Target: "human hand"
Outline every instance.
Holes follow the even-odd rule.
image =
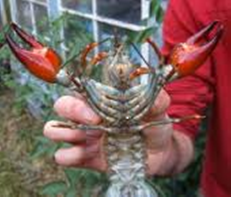
[[[71,166],[94,169],[100,171],[106,171],[107,165],[103,149],[103,131],[87,131],[75,130],[67,128],[54,127],[57,125],[57,121],[49,121],[44,128],[44,135],[54,141],[71,143],[73,146],[69,148],[60,148],[55,154],[55,159],[58,164],[65,166]],[[101,121],[100,117],[93,111],[82,97],[63,96],[55,102],[54,108],[58,115],[74,122],[78,123],[95,125],[100,123]],[[159,159],[168,144],[173,131],[171,124],[165,124],[167,125],[157,126],[149,128],[144,131],[147,141],[147,153],[152,156],[152,161],[159,164]],[[155,104],[144,118],[144,122],[159,120],[163,119],[167,116],[165,112],[170,103],[170,99],[167,93],[163,90],[162,90],[156,100]],[[147,168],[154,171],[155,164],[151,164],[152,168],[153,169]],[[157,160],[154,160],[154,156],[158,156]],[[151,174],[150,171],[147,172]]]

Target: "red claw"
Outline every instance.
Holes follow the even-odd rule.
[[[28,50],[24,49],[17,44],[9,35],[6,35],[6,40],[8,44],[12,51],[20,62],[34,75],[39,78],[47,82],[54,83],[56,80],[56,76],[60,69],[61,63],[62,62],[60,57],[54,50],[50,48],[45,46],[39,42],[32,36],[28,34],[16,25],[17,24],[12,23],[11,26],[12,28],[24,42],[30,45],[31,49],[32,50]]]
[[[32,47],[34,48],[41,49],[44,47],[43,44],[42,44],[36,40],[33,36],[28,34],[23,30],[16,25],[15,23],[11,23],[11,28],[18,34],[21,39]]]
[[[173,50],[170,57],[170,62],[175,68],[177,72],[180,77],[188,75],[194,72],[198,67],[204,63],[208,56],[209,56],[216,46],[222,35],[223,31],[223,25],[217,21],[215,21],[191,37],[184,43],[178,44]],[[217,28],[216,32],[214,35],[209,41],[206,41],[206,37],[211,33],[216,26]]]

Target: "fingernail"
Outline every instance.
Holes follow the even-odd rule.
[[[56,160],[60,158],[60,152],[61,151],[57,150],[54,155],[53,157],[54,161],[58,161]]]
[[[88,123],[94,124],[97,123],[99,120],[99,118],[93,110],[88,108],[85,108],[82,112],[83,117],[87,124]]]

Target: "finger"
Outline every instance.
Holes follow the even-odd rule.
[[[172,123],[168,123],[170,124],[159,125],[155,125],[151,127],[145,129],[143,132],[148,138],[153,138],[151,139],[155,138],[158,139],[159,137],[167,135],[171,133],[172,133],[173,129],[173,127]],[[158,116],[157,120],[162,120],[169,119],[169,116],[167,114],[163,114],[160,116]],[[156,121],[156,117],[155,120],[153,121]]]
[[[85,101],[85,97],[81,94],[75,91],[73,93],[72,91],[72,96],[81,100]]]
[[[146,122],[147,120],[149,121],[154,120],[154,116],[156,118],[162,118],[165,114],[165,112],[170,105],[171,101],[169,94],[163,89],[162,89],[156,99],[152,107],[148,113],[145,117]]]
[[[170,140],[173,133],[173,129],[172,124],[167,124],[165,125],[159,126],[155,126],[144,130],[144,133],[147,138],[146,137],[147,148],[152,150],[155,151],[162,151]]]
[[[96,158],[88,159],[86,160],[84,166],[84,168],[87,168],[92,170],[94,169],[98,171],[105,172],[107,171],[107,163],[104,157],[105,156],[99,156],[98,158],[94,157]]]
[[[75,143],[82,142],[86,141],[86,133],[80,130],[73,129],[67,128],[55,127],[61,122],[55,121],[50,121],[46,123],[44,127],[44,136],[45,136],[54,141],[61,142],[66,142]]]
[[[54,108],[58,115],[76,122],[78,122],[86,124],[96,124],[100,122],[100,118],[91,108],[86,102],[79,98],[77,98],[70,96],[63,96],[57,100],[54,106]]]
[[[58,150],[55,154],[55,160],[59,165],[66,166],[76,166],[84,168],[90,168],[90,167],[99,169],[97,166],[98,163],[100,165],[99,159],[102,163],[103,159],[103,155],[100,155],[100,158],[99,155],[100,149],[100,145],[98,144],[97,144],[90,146],[78,145],[68,148],[62,148]],[[101,166],[100,169],[102,168]]]
[[[168,134],[172,133],[173,129],[173,125],[171,123],[169,124],[161,125],[157,126],[153,126],[144,130],[143,133],[148,137],[153,138],[167,135]]]
[[[85,160],[85,152],[83,147],[81,146],[73,146],[75,147],[67,148],[62,148],[58,150],[55,154],[55,160],[59,165],[66,166],[81,166],[82,164]]]

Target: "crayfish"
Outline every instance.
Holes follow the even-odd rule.
[[[56,83],[71,88],[84,96],[92,108],[102,119],[101,125],[89,125],[70,123],[60,123],[59,127],[64,127],[77,128],[83,130],[100,130],[105,132],[105,151],[107,158],[110,185],[105,196],[122,197],[150,197],[157,196],[156,192],[145,182],[146,174],[146,143],[142,131],[147,128],[152,126],[183,121],[189,119],[201,119],[201,115],[192,115],[182,118],[169,118],[158,121],[153,121],[146,123],[142,123],[141,120],[150,109],[164,85],[174,80],[191,74],[204,63],[204,62],[216,46],[223,32],[223,27],[219,22],[215,21],[188,39],[186,42],[178,44],[174,47],[168,60],[164,58],[156,44],[149,38],[146,40],[157,55],[159,59],[159,65],[153,68],[148,62],[146,66],[135,67],[130,58],[126,50],[125,44],[114,40],[112,49],[108,52],[100,52],[90,60],[86,58],[92,50],[101,44],[95,42],[88,45],[82,50],[79,56],[79,66],[83,69],[97,65],[100,62],[104,62],[103,68],[105,70],[107,81],[99,82],[86,75],[75,70],[67,70],[61,67],[62,61],[59,55],[52,49],[39,42],[32,36],[13,23],[10,26],[10,30],[14,31],[25,43],[29,44],[30,49],[23,48],[15,42],[8,32],[5,36],[5,43],[8,45],[15,56],[33,75],[49,83]],[[217,26],[216,34],[210,40],[206,41],[205,37]],[[142,84],[139,79],[146,74],[147,76],[147,82]]]

